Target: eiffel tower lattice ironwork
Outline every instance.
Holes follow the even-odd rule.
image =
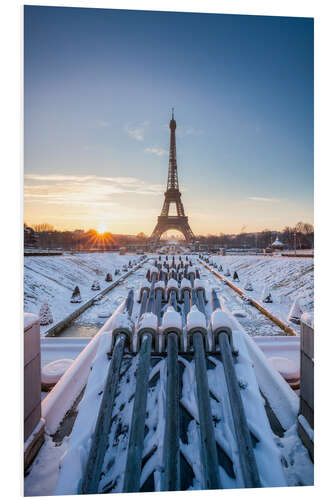
[[[156,241],[160,239],[161,235],[168,230],[172,229],[180,231],[184,236],[187,242],[194,241],[195,237],[189,225],[187,216],[185,216],[184,207],[181,198],[181,194],[179,189],[176,154],[176,139],[175,134],[176,126],[176,122],[174,118],[174,112],[172,108],[172,117],[169,124],[170,130],[170,142],[169,163],[167,189],[166,188],[164,202],[161,213],[158,219],[157,223],[151,236],[151,239]],[[173,216],[169,215],[170,203],[175,203],[177,215]]]

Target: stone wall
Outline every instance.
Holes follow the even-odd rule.
[[[313,321],[308,317],[302,316],[301,323],[301,373],[300,396],[300,408],[299,415],[305,417],[306,423],[302,417],[298,422],[298,431],[303,443],[308,450],[313,461],[314,455],[313,430],[314,428],[314,332]]]
[[[35,315],[26,313],[24,316],[24,439],[25,443],[24,452],[24,464],[26,468],[33,459],[44,439],[43,424],[41,417],[41,368],[40,345],[40,330],[39,317]]]

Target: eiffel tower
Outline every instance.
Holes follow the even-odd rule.
[[[171,229],[179,230],[184,236],[188,243],[193,241],[195,237],[188,223],[188,218],[185,214],[183,204],[181,200],[181,194],[179,190],[176,154],[176,137],[175,139],[176,122],[174,118],[174,111],[172,108],[172,117],[169,124],[170,130],[170,142],[169,163],[167,189],[164,194],[165,196],[164,202],[161,213],[151,236],[151,240],[158,241],[163,233]],[[176,207],[177,215],[173,216],[169,215],[170,203],[175,203]]]

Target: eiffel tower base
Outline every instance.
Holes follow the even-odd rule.
[[[189,225],[187,216],[159,216],[158,221],[151,236],[151,240],[158,241],[163,233],[167,231],[172,229],[177,230],[183,234],[187,243],[189,243],[193,241],[195,237]]]

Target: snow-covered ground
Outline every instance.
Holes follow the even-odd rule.
[[[227,278],[232,281],[234,271],[237,271],[240,282],[236,283],[237,287],[243,290],[247,280],[252,283],[253,291],[246,291],[246,294],[260,301],[262,291],[264,287],[268,287],[272,291],[273,303],[263,304],[266,308],[282,320],[287,323],[289,312],[293,303],[296,298],[300,298],[300,304],[304,312],[312,312],[314,308],[314,260],[311,258],[298,258],[259,256],[211,256],[210,261],[223,266],[223,275],[228,267],[232,275]],[[292,328],[297,331],[300,328],[291,323]]]
[[[83,303],[98,292],[90,289],[93,281],[98,280],[102,289],[107,287],[110,283],[105,282],[106,273],[111,273],[114,281],[123,273],[122,266],[134,261],[138,262],[140,256],[134,255],[120,255],[116,253],[82,253],[48,257],[24,257],[24,311],[39,314],[42,303],[46,299],[51,309],[54,323],[61,320],[81,305],[69,302],[75,286],[79,286]],[[42,335],[51,325],[41,326]],[[115,277],[114,272],[116,268],[120,268],[121,274]]]
[[[99,279],[103,289],[105,272],[114,272],[111,266],[120,267],[134,256],[118,256],[107,254],[88,254],[72,256],[27,258],[25,262],[30,269],[33,261],[35,272],[30,271],[25,291],[34,290],[35,304],[30,297],[25,297],[28,312],[37,312],[44,296],[38,288],[51,289],[49,300],[53,314],[56,322],[73,309],[64,310],[64,306],[77,307],[69,302],[74,285],[79,284],[83,300],[94,294],[89,288],[94,279]],[[299,293],[304,310],[313,311],[313,259],[298,259],[239,256],[227,257],[212,257],[218,264],[227,265],[232,273],[237,270],[240,280],[237,284],[241,289],[250,278],[254,289],[253,296],[259,300],[262,286],[272,286],[274,303],[264,305],[275,307],[274,312],[285,320],[294,299]],[[244,303],[236,293],[220,281],[210,272],[198,265],[209,300],[211,288],[215,288],[220,299],[232,316],[238,320],[250,335],[264,335],[281,334],[281,330],[254,308]],[[313,466],[304,447],[299,440],[295,424],[287,430],[282,437],[274,436],[274,440],[278,450],[288,485],[313,484]],[[68,449],[68,438],[59,446],[47,435],[46,442],[25,481],[25,495],[53,494],[57,478],[60,455]],[[116,420],[110,434],[114,443],[105,459],[105,479],[101,484],[101,491],[119,491],[120,485],[115,486],[116,472],[124,466],[123,462],[125,454],[121,452],[126,443],[118,441],[129,437],[125,431],[117,437],[119,420]],[[196,470],[196,458],[197,444],[199,440],[195,424],[196,404],[191,400],[190,407],[186,398],[186,388],[193,387],[194,375],[193,366],[184,359],[183,386],[182,401],[191,415],[191,422],[187,429],[189,444],[182,446],[182,453],[185,454],[194,471]],[[143,282],[148,263],[142,269],[133,275],[116,289],[99,304],[87,310],[77,321],[94,323],[97,319],[99,310],[108,309],[112,312],[126,296],[129,287],[137,288]],[[159,412],[162,407],[159,402],[165,383],[165,363],[162,359],[154,370],[160,374],[149,394],[149,429],[154,429],[159,421]],[[134,389],[133,367],[127,372],[130,383],[123,385],[116,403],[122,425],[129,424],[131,404],[123,405],[123,399],[130,400]],[[160,428],[158,433],[154,432],[148,433],[145,443],[146,451],[154,448],[156,435],[163,436]],[[160,458],[157,452],[145,466],[144,477],[148,476]],[[209,369],[209,381],[212,392],[219,385],[212,375],[217,370]],[[239,487],[235,480],[223,475],[224,482],[227,487]],[[214,416],[219,416],[220,408],[212,401]],[[58,305],[63,315],[56,316],[56,309],[52,304]],[[112,462],[118,465],[109,472],[107,465]],[[221,426],[221,442],[227,442]],[[258,426],[257,414],[253,421],[254,429]],[[252,407],[249,399],[246,403],[247,412]],[[43,278],[49,273],[56,281]],[[210,300],[206,306],[210,315]],[[96,384],[95,393],[101,395]],[[201,487],[195,481],[193,487]],[[59,288],[63,293],[57,295]],[[28,309],[34,305],[37,309]],[[62,273],[67,274],[62,280]],[[197,264],[194,258],[192,263]],[[51,261],[48,265],[45,260]],[[189,394],[193,396],[193,390]]]

